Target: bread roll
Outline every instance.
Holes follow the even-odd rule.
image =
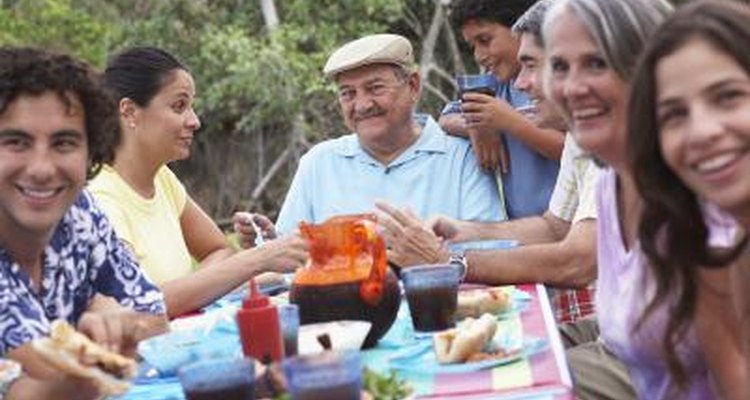
[[[486,313],[495,314],[508,311],[511,307],[512,303],[512,299],[509,291],[507,287],[496,287],[492,288],[468,290],[459,292],[457,306],[457,318],[476,317]]]
[[[497,328],[497,319],[492,315],[488,314],[484,314],[478,319],[468,318],[460,322],[455,328],[433,335],[433,344],[437,360],[442,364],[465,362],[474,353],[481,352],[494,336]]]

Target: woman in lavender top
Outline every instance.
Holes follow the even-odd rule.
[[[705,245],[709,229],[700,215],[700,206],[707,201],[717,205],[735,217],[747,232],[750,226],[750,160],[748,156],[750,133],[750,10],[747,6],[729,2],[703,1],[683,7],[659,29],[645,52],[643,61],[634,79],[629,124],[633,128],[629,145],[633,165],[643,165],[634,174],[636,183],[644,196],[644,208],[639,238],[662,288],[673,282],[678,282],[682,294],[674,308],[673,331],[683,328],[697,309],[695,276],[707,274],[698,266],[722,266],[741,251],[740,245],[732,252],[718,253]],[[711,308],[714,313],[731,313],[737,306],[745,344],[750,338],[749,331],[747,286],[750,281],[750,270],[737,261],[730,272],[732,279],[716,290],[732,293],[724,303]],[[743,364],[741,356],[735,352],[722,356],[723,375],[733,376],[737,382],[726,397],[748,398],[747,353]],[[705,328],[711,332],[723,330],[739,331],[734,327],[710,325]],[[705,343],[704,353],[709,354],[718,341]],[[730,338],[738,348],[740,338]]]
[[[626,154],[628,131],[626,121],[631,80],[638,56],[651,35],[672,10],[668,2],[659,0],[561,0],[549,11],[543,29],[546,57],[546,86],[552,98],[569,121],[572,133],[582,149],[591,153],[609,168],[602,174],[598,192],[598,257],[597,308],[602,338],[608,348],[628,366],[636,394],[642,399],[709,399],[718,395],[712,390],[711,373],[720,372],[718,358],[705,356],[698,343],[705,338],[697,327],[706,321],[719,322],[723,314],[707,312],[711,310],[699,304],[694,323],[688,324],[676,342],[665,345],[664,338],[671,335],[671,313],[673,296],[679,295],[679,287],[670,285],[667,300],[654,307],[648,307],[657,289],[655,278],[639,245],[637,233],[643,202],[636,188]],[[734,239],[734,227],[730,221],[709,210],[705,214],[711,227],[710,244],[716,246],[731,246]],[[715,293],[698,288],[699,302],[711,301]],[[720,388],[726,391],[731,379],[716,375]],[[731,345],[719,332],[713,332],[712,340]]]

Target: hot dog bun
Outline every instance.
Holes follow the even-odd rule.
[[[484,314],[478,319],[468,318],[458,323],[456,327],[452,329],[438,333],[433,336],[433,344],[437,360],[442,364],[465,362],[469,357],[478,352],[481,352],[494,336],[497,328],[497,321],[495,317],[489,314]]]
[[[457,310],[457,318],[478,317],[485,313],[496,314],[507,311],[511,308],[512,302],[509,287],[495,287],[491,288],[459,291],[458,295]]]

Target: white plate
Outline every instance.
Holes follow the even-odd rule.
[[[547,348],[546,340],[539,338],[527,338],[517,343],[501,345],[513,353],[505,357],[472,362],[449,364],[441,364],[437,361],[433,347],[432,341],[424,341],[400,351],[390,358],[389,363],[392,368],[399,370],[405,370],[427,374],[446,373],[462,373],[476,371],[516,362],[524,358],[543,351]],[[504,339],[495,336],[496,344]]]
[[[312,354],[324,351],[324,349],[317,339],[321,334],[328,334],[331,344],[333,350],[360,350],[366,337],[370,330],[371,323],[367,321],[344,320],[322,323],[309,324],[300,326],[298,334],[298,350],[299,354]]]

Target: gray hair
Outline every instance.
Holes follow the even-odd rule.
[[[547,14],[542,27],[542,34],[546,41],[549,36],[549,30],[552,24],[566,11],[571,12],[580,22],[592,36],[607,62],[620,77],[627,81],[632,77],[639,55],[645,47],[647,40],[660,24],[673,10],[673,6],[665,0],[560,0],[554,4]]]
[[[532,34],[538,46],[543,46],[542,27],[547,10],[552,6],[554,0],[540,0],[533,5],[522,15],[518,18],[511,28],[513,34],[519,37],[524,34]]]

